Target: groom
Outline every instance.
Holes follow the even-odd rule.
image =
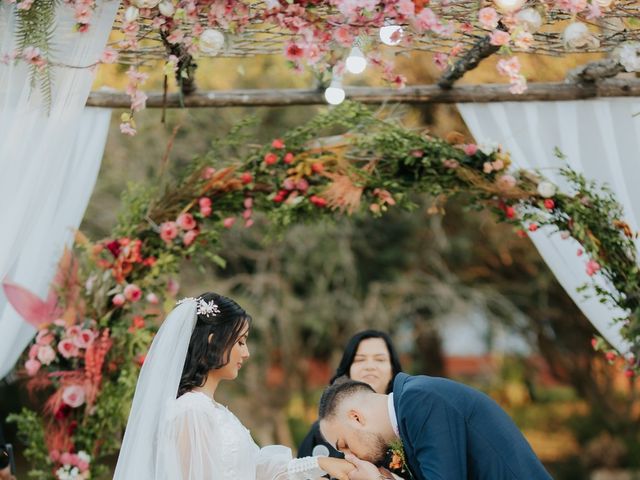
[[[509,417],[492,399],[480,392],[464,385],[447,379],[422,376],[411,376],[401,373],[395,377],[393,392],[389,395],[377,394],[366,384],[354,381],[336,382],[323,393],[319,408],[320,430],[327,441],[343,452],[358,467],[350,475],[351,480],[380,480],[385,477],[373,464],[380,464],[390,444],[401,439],[408,467],[416,480],[550,480],[550,477],[524,437]]]

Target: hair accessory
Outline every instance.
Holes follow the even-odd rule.
[[[187,301],[193,301],[197,302],[197,308],[196,312],[198,315],[202,315],[206,317],[213,317],[217,316],[220,312],[218,305],[212,300],[208,302],[201,298],[187,297],[178,301],[176,305],[180,305]]]

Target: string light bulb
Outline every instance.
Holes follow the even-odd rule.
[[[496,7],[501,11],[507,13],[514,12],[522,8],[526,2],[526,0],[494,0]]]
[[[346,95],[344,90],[342,87],[342,83],[340,79],[334,76],[329,87],[325,89],[324,95],[327,102],[331,105],[338,105],[342,103],[345,99]]]
[[[379,31],[379,36],[382,43],[389,46],[394,46],[400,43],[403,34],[403,30],[401,26],[397,25],[386,25],[381,27]]]
[[[367,61],[361,49],[357,46],[353,46],[345,62],[345,67],[348,72],[355,74],[360,74],[365,70],[367,65]]]

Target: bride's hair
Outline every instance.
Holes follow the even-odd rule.
[[[229,362],[232,348],[244,330],[252,321],[250,315],[233,300],[213,292],[208,292],[199,296],[197,300],[203,300],[208,303],[212,301],[218,308],[219,312],[215,315],[204,313],[198,314],[196,324],[191,336],[178,390],[178,397],[194,388],[203,386],[210,370],[221,368]]]

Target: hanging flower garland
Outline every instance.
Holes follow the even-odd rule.
[[[164,61],[166,74],[175,76],[182,91],[188,93],[193,90],[195,63],[201,56],[247,56],[266,53],[284,55],[294,69],[310,68],[328,84],[332,77],[334,85],[341,85],[344,73],[361,73],[369,63],[377,69],[384,80],[399,87],[405,84],[405,77],[395,70],[392,59],[384,54],[381,44],[394,48],[393,53],[424,49],[433,53],[435,64],[442,69],[454,64],[472,46],[484,38],[503,57],[497,64],[498,73],[508,78],[514,94],[525,92],[527,84],[516,52],[530,52],[548,55],[599,51],[611,53],[627,71],[638,71],[640,67],[640,31],[636,20],[640,13],[634,2],[603,0],[498,0],[478,2],[468,0],[453,2],[434,0],[266,0],[259,2],[240,0],[123,0],[115,27],[121,35],[104,52],[98,63],[124,62],[132,65],[128,91],[132,102],[131,112],[123,118],[122,132],[135,134],[134,114],[145,106],[146,95],[139,91],[145,77],[135,71],[148,61]],[[78,33],[90,30],[96,0],[0,0],[15,4],[18,21],[17,48],[12,52],[0,52],[3,63],[19,60],[31,63],[33,77],[50,96],[49,66],[56,63],[50,46],[57,8],[72,8]],[[588,26],[595,23],[601,27],[600,31]]]
[[[264,146],[252,148],[239,159],[231,153],[235,147],[246,144],[242,129],[232,132],[209,153],[194,160],[182,177],[165,187],[131,190],[125,197],[121,220],[110,238],[94,242],[78,234],[73,251],[64,255],[48,300],[40,305],[39,315],[28,317],[32,310],[19,286],[4,284],[9,300],[40,330],[25,354],[22,371],[29,392],[47,396],[42,413],[26,410],[12,417],[28,447],[25,451],[37,478],[82,479],[103,474],[106,468],[101,462],[104,456],[117,452],[139,371],[156,328],[179,289],[174,279],[183,258],[225,265],[218,253],[220,233],[229,228],[251,228],[257,211],[266,214],[272,223],[281,227],[345,213],[367,212],[378,217],[391,208],[412,208],[411,193],[428,192],[437,199],[432,212],[438,213],[445,198],[466,191],[473,206],[492,209],[498,221],[511,223],[520,236],[547,226],[579,241],[588,274],[603,276],[613,287],[610,292],[595,288],[594,294],[630,313],[628,318],[620,319],[621,333],[630,342],[633,351],[626,358],[626,373],[631,377],[640,370],[636,355],[640,350],[639,283],[633,231],[624,223],[621,208],[610,193],[603,191],[568,169],[562,172],[574,190],[569,196],[533,171],[511,171],[509,154],[495,145],[474,145],[455,135],[447,141],[427,136],[375,117],[365,106],[346,102]],[[596,346],[605,350],[612,361],[616,354],[599,339]],[[342,135],[318,139],[318,133],[341,130]],[[214,158],[231,158],[226,166],[212,163]]]

